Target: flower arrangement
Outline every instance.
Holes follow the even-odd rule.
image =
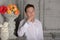
[[[15,4],[11,4],[7,6],[2,5],[4,6],[0,6],[0,12],[1,14],[5,14],[6,11],[8,13],[6,14],[11,14],[13,11],[15,15],[18,15],[19,13],[19,11],[16,5]]]
[[[8,4],[7,10],[8,8],[7,13],[10,14],[11,14],[13,11],[15,15],[18,15],[19,13],[19,11],[16,5],[14,4],[10,4],[9,6]]]
[[[4,6],[0,6],[0,12],[1,14],[5,14],[6,10],[7,12],[7,7],[3,5]]]

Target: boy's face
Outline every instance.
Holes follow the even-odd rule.
[[[35,9],[32,7],[28,7],[30,8],[27,8],[26,14],[28,18],[29,18],[33,17],[34,19],[35,15]]]

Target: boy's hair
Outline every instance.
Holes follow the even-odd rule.
[[[25,8],[25,12],[27,12],[27,10],[29,7],[33,7],[35,9],[34,5],[30,4],[27,4]]]

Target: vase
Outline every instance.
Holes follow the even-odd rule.
[[[15,27],[15,23],[14,19],[18,17],[19,16],[14,15],[13,11],[11,14],[9,14],[5,13],[4,15],[5,19],[8,23],[8,27],[9,35],[9,39],[13,39],[17,38],[14,34]]]

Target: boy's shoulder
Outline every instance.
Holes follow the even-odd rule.
[[[36,22],[41,23],[41,21],[37,19],[36,20],[35,18]]]
[[[22,23],[23,23],[27,20],[25,19],[23,19],[19,22]]]

